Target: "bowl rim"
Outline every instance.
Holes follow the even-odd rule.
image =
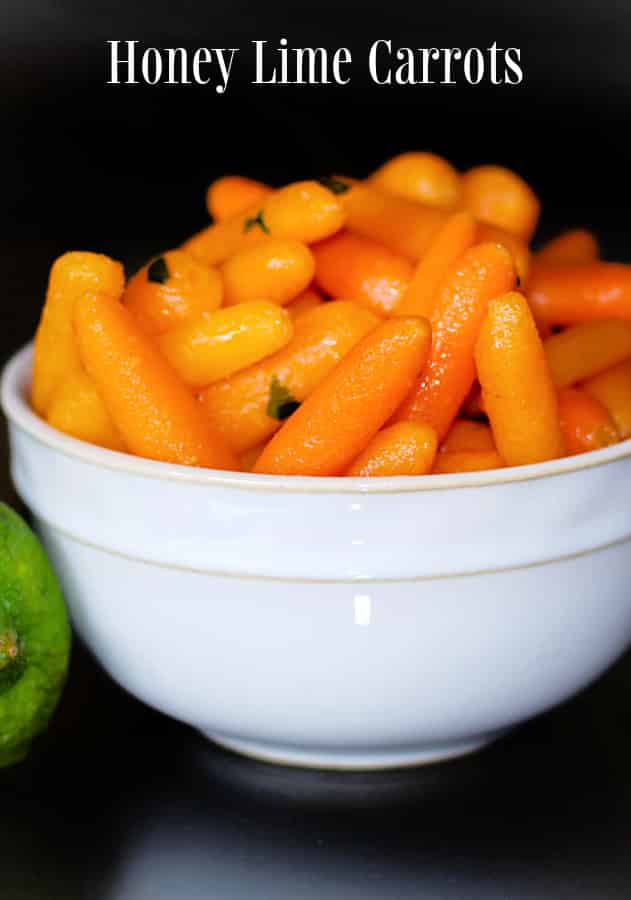
[[[185,482],[209,486],[287,493],[340,493],[357,495],[433,491],[507,484],[543,479],[601,466],[631,456],[631,437],[605,448],[541,463],[478,472],[409,476],[391,476],[375,478],[339,476],[316,476],[274,475],[198,468],[137,457],[127,453],[106,449],[72,437],[53,428],[33,411],[25,396],[32,366],[33,346],[30,342],[12,355],[2,370],[0,382],[0,405],[8,421],[47,447],[67,456],[95,466],[161,481]]]

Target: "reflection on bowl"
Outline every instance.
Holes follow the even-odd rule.
[[[495,472],[366,480],[264,476],[193,469],[153,462],[93,447],[56,432],[32,413],[25,398],[31,369],[28,348],[12,359],[3,376],[2,404],[9,421],[13,477],[21,497],[29,506],[64,585],[75,626],[111,676],[143,701],[195,727],[225,746],[268,760],[307,766],[360,769],[399,766],[460,755],[487,743],[513,725],[566,699],[607,668],[631,642],[631,554],[631,441],[575,458]]]

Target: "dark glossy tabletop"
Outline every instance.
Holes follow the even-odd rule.
[[[605,253],[630,260],[627,232],[631,193],[625,132],[631,100],[630,9],[613,1],[577,5],[561,0],[519,6],[510,21],[505,0],[437,4],[432,23],[420,15],[412,22],[400,2],[356,4],[305,0],[290,21],[278,2],[266,3],[269,29],[250,24],[250,4],[157,1],[128,4],[128,26],[122,28],[105,1],[8,0],[2,6],[0,149],[4,179],[0,213],[1,363],[33,333],[51,259],[68,248],[98,249],[124,259],[130,270],[152,252],[172,245],[204,222],[203,189],[211,177],[228,169],[278,181],[315,172],[368,171],[389,154],[416,146],[448,154],[461,168],[487,159],[517,166],[545,198],[543,235],[565,224],[594,225],[603,237]],[[0,773],[0,900],[383,900],[413,898],[434,900],[621,900],[631,898],[631,655],[571,703],[524,726],[481,754],[443,765],[385,773],[346,775],[283,769],[249,761],[215,748],[196,733],[147,709],[114,685],[76,643],[68,686],[56,718],[24,764]],[[258,93],[236,83],[220,102],[201,91],[109,91],[103,87],[103,40],[114,37],[225,46],[290,33],[304,45],[350,43],[361,51],[379,36],[418,46],[481,45],[497,32],[504,44],[523,44],[529,82],[518,91],[366,91],[359,72],[353,89]],[[0,429],[0,498],[17,504],[9,479],[4,429]]]

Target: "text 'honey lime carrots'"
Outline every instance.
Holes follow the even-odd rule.
[[[535,254],[535,264],[552,265],[576,263],[587,263],[599,259],[599,248],[597,240],[589,230],[579,228],[565,231],[549,241]]]
[[[206,203],[209,214],[215,222],[223,221],[246,210],[250,207],[262,203],[272,191],[273,189],[261,182],[242,176],[223,176],[212,182],[207,189]]]
[[[631,436],[631,360],[619,364],[587,380],[581,384],[581,388],[591,396],[598,400],[609,412],[615,423],[621,438],[625,439]]]
[[[490,421],[497,449],[508,466],[534,463],[556,458],[564,454],[565,449],[559,422],[557,396],[540,338],[527,301],[521,294],[513,292],[491,301],[476,344],[475,358],[486,410]]]
[[[420,475],[429,473],[433,465],[437,448],[437,439],[435,431],[429,426],[419,423],[403,422],[394,424],[379,431],[365,449],[355,460],[346,473],[347,476],[366,477],[380,477],[406,475]]]
[[[429,353],[431,335],[429,323],[424,318],[396,317],[381,323],[356,346],[320,384],[270,441],[255,464],[253,472],[275,474],[320,475],[338,475],[343,473],[390,417],[410,389]]]
[[[408,287],[396,308],[397,315],[419,315],[431,318],[435,297],[448,271],[463,253],[476,242],[477,224],[472,215],[465,211],[451,215],[436,232],[415,270]]]
[[[212,425],[235,451],[240,453],[262,442],[280,428],[285,419],[311,392],[361,338],[375,327],[379,320],[372,312],[352,302],[326,302],[299,317],[294,324],[294,337],[286,347],[247,369],[210,386],[199,394],[201,403]]]
[[[540,203],[536,195],[525,181],[513,171],[498,165],[483,165],[472,168],[463,174],[461,183],[464,206],[480,221],[502,228],[526,241],[530,240],[535,230],[540,212]]]
[[[535,266],[527,282],[527,296],[537,317],[554,325],[565,325],[598,319],[611,318],[631,319],[631,264],[596,261],[589,263],[579,263],[550,266]]]
[[[620,437],[616,426],[611,416],[602,403],[585,392],[576,388],[563,388],[558,393],[559,417],[567,453],[575,454],[603,448],[619,441]]]
[[[143,330],[150,335],[160,335],[204,313],[213,311],[221,305],[223,292],[221,277],[217,271],[197,261],[181,250],[170,250],[152,260],[140,269],[129,281],[123,295],[122,302],[132,313]]]
[[[335,298],[352,300],[362,304],[382,315],[387,315],[396,309],[412,278],[413,266],[407,259],[375,241],[344,231],[313,246],[316,270],[315,277],[317,285],[327,294]]]
[[[461,175],[445,158],[429,152],[407,152],[392,158],[385,163],[370,176],[370,182],[383,190],[393,194],[411,199],[430,206],[454,208],[461,199]]]
[[[226,306],[252,301],[264,300],[282,305],[286,304],[305,290],[312,281],[315,270],[315,261],[312,253],[306,245],[298,241],[270,238],[269,240],[257,245],[245,248],[231,256],[222,264],[220,269],[224,287],[224,302]]]
[[[490,300],[510,290],[515,285],[515,271],[510,255],[501,245],[483,244],[472,247],[451,267],[437,296],[431,321],[432,329],[432,348],[427,364],[396,416],[397,420],[423,421],[433,426],[442,440],[468,394],[475,379],[474,348]]]
[[[325,239],[340,230],[345,223],[346,215],[339,196],[336,192],[316,181],[303,181],[288,185],[269,194],[260,206],[254,205],[230,218],[207,227],[186,241],[182,249],[209,265],[219,264],[243,247],[269,238],[290,239],[309,244]]]
[[[604,320],[580,323],[553,334],[544,341],[544,347],[552,376],[557,387],[566,387],[595,375],[631,357],[631,321],[615,319]]]
[[[221,309],[212,314],[203,316],[158,338],[158,345],[168,361],[184,382],[196,387],[203,387],[230,375],[253,364],[279,350],[291,340],[293,328],[289,313],[275,304],[263,301],[255,301]]]
[[[34,409],[41,415],[45,415],[52,395],[66,375],[82,371],[73,330],[73,312],[76,298],[88,290],[100,291],[119,299],[124,287],[124,274],[122,265],[106,256],[88,252],[69,252],[58,258],[51,269],[45,303],[35,339],[31,398]]]
[[[403,255],[413,262],[417,262],[426,250],[437,229],[442,225],[449,213],[443,210],[427,206],[406,198],[392,195],[367,183],[355,183],[344,193],[340,195],[347,217],[347,226],[350,231],[383,244],[394,252]]]
[[[74,323],[81,360],[88,374],[93,380],[113,421],[125,444],[132,453],[152,459],[185,465],[224,469],[238,468],[236,459],[220,437],[215,434],[197,402],[122,304],[103,294],[92,293],[81,296],[75,303]]]

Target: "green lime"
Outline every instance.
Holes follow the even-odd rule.
[[[18,761],[27,754],[32,737],[44,730],[56,706],[64,684],[70,653],[71,633],[64,601],[58,582],[40,543],[28,526],[13,510],[0,502],[0,768]]]

